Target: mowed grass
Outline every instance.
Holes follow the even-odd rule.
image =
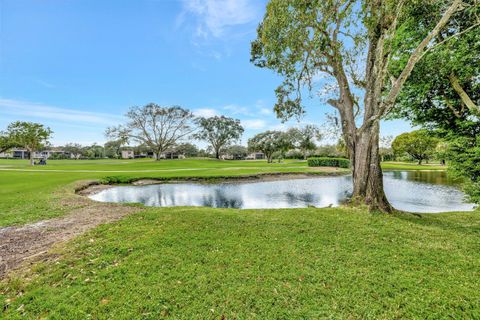
[[[0,285],[0,318],[11,319],[37,318],[54,319],[316,319],[322,318],[341,319],[472,319],[480,317],[480,218],[479,213],[457,213],[416,216],[410,215],[391,216],[370,214],[361,209],[341,208],[322,209],[246,210],[199,208],[147,208],[114,224],[102,225],[55,252],[59,255],[55,260],[39,264],[26,274],[19,274]]]
[[[64,214],[64,209],[59,203],[65,192],[69,192],[66,186],[78,180],[100,179],[113,176],[127,180],[131,178],[208,177],[249,175],[261,173],[284,172],[302,172],[311,171],[321,174],[321,171],[307,167],[306,161],[298,160],[287,160],[281,163],[275,163],[269,164],[265,161],[220,161],[212,159],[194,159],[154,161],[150,159],[120,160],[105,159],[99,160],[49,160],[47,166],[29,166],[28,160],[10,160],[0,159],[0,226],[17,225],[54,217]],[[427,165],[419,166],[409,163],[393,163],[389,162],[382,165],[388,170],[413,170],[417,169],[438,170],[445,170],[442,166]]]
[[[101,179],[110,176],[115,176],[125,178],[149,178],[234,176],[273,172],[304,172],[309,170],[304,161],[288,161],[281,163],[269,164],[265,161],[223,161],[204,159],[170,160],[154,161],[150,159],[132,160],[109,160],[49,160],[47,166],[29,166],[27,160],[0,160],[0,226],[19,224],[50,218],[64,214],[64,210],[59,201],[72,187],[67,185],[79,180]]]
[[[146,208],[120,221],[98,227],[54,250],[52,259],[35,265],[30,270],[16,271],[0,284],[0,319],[163,319],[229,319],[408,318],[480,318],[480,216],[478,212],[416,215],[400,214],[391,216],[370,213],[360,208],[314,208],[271,210],[246,210],[186,207],[180,208]],[[65,214],[62,201],[72,190],[74,181],[96,179],[114,176],[123,178],[213,177],[278,172],[305,172],[310,170],[303,161],[289,161],[279,164],[268,164],[263,161],[222,161],[197,159],[156,161],[146,160],[50,161],[48,166],[30,168],[26,161],[0,160],[0,177],[0,226],[26,223]],[[411,164],[388,164],[400,170],[411,168]]]
[[[438,164],[439,163],[434,163],[418,165],[417,163],[407,162],[383,162],[381,165],[384,170],[436,170],[443,171],[447,170],[447,166]]]

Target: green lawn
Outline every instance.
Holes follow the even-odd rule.
[[[234,210],[202,208],[148,208],[117,223],[102,226],[82,236],[58,251],[59,257],[54,261],[38,264],[26,275],[19,275],[0,285],[0,305],[5,319],[43,318],[56,319],[310,319],[326,318],[361,319],[365,318],[398,319],[480,318],[480,215],[473,213],[425,215],[421,218],[410,215],[391,216],[370,214],[358,209]]]
[[[49,160],[47,166],[30,167],[27,160],[8,160],[2,159],[0,163],[0,227],[15,224],[21,224],[57,216],[63,214],[63,209],[56,200],[63,195],[65,186],[78,180],[99,179],[111,176],[130,178],[207,177],[217,176],[248,175],[260,173],[279,172],[303,172],[311,170],[307,166],[306,161],[298,160],[287,160],[282,163],[269,164],[265,161],[221,161],[209,159],[194,159],[153,161],[149,159],[123,160]],[[387,162],[382,165],[386,170],[414,170],[418,169],[437,170],[445,170],[445,167],[429,165],[418,166],[410,163],[397,163]]]
[[[445,166],[443,166],[437,163],[430,164],[426,164],[418,165],[417,163],[407,162],[383,162],[381,167],[385,170],[445,170],[448,168]]]
[[[58,205],[58,199],[62,197],[65,190],[65,186],[79,180],[99,179],[111,176],[118,176],[124,178],[133,178],[143,177],[148,178],[193,177],[233,176],[273,172],[304,172],[309,170],[305,161],[287,161],[283,163],[269,164],[265,161],[224,161],[201,159],[152,161],[151,159],[141,160],[50,160],[47,166],[29,166],[27,160],[0,160],[0,226],[25,223],[53,217],[63,214],[63,207]]]
[[[380,215],[349,207],[317,209],[249,210],[198,208],[146,208],[120,221],[98,227],[76,239],[55,249],[55,259],[34,265],[32,270],[14,272],[0,284],[0,318],[11,319],[89,319],[228,319],[409,318],[480,318],[480,212],[414,215]],[[50,161],[46,167],[29,167],[26,161],[0,160],[0,226],[25,223],[65,214],[61,200],[72,192],[74,181],[118,176],[124,179],[143,177],[204,177],[254,174],[272,172],[304,172],[310,170],[304,161],[290,161],[280,164],[268,164],[264,161],[221,161],[196,159],[159,161],[140,160]],[[414,165],[403,163],[385,163],[387,169],[414,169]]]

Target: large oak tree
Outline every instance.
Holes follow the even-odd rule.
[[[199,140],[203,140],[210,144],[215,154],[216,159],[220,159],[220,154],[223,149],[236,141],[240,140],[244,130],[239,120],[223,116],[214,116],[209,118],[201,117],[196,120],[199,130],[195,133],[194,137]]]
[[[267,159],[267,163],[272,163],[274,154],[278,152],[283,153],[293,148],[293,137],[289,134],[285,132],[279,131],[273,131],[269,130],[258,134],[248,140],[248,147],[249,151],[254,152],[262,151]]]
[[[284,78],[283,84],[276,89],[277,101],[275,111],[279,117],[286,119],[303,113],[302,96],[305,87],[311,90],[316,79],[324,75],[335,84],[335,96],[327,101],[338,111],[343,136],[352,165],[353,175],[353,201],[366,204],[373,210],[388,212],[393,210],[384,193],[379,151],[379,133],[380,121],[391,111],[402,88],[413,69],[434,39],[445,26],[453,15],[463,9],[462,0],[420,0],[270,0],[263,20],[259,26],[257,39],[252,43],[252,60],[257,66],[272,69]],[[409,48],[410,52],[397,73],[390,72],[390,64],[398,58],[398,50],[394,45],[394,41],[406,23],[412,23],[410,13],[424,6],[428,6],[432,12],[434,26],[428,30],[421,29],[419,39]]]
[[[133,140],[150,148],[154,153],[157,161],[159,160],[162,153],[172,148],[177,144],[192,134],[194,130],[193,122],[194,116],[189,110],[177,106],[163,107],[153,103],[149,103],[143,107],[131,107],[126,116],[128,120],[126,124],[115,127],[111,127],[106,130],[106,136],[117,140],[126,141]]]
[[[34,153],[42,148],[47,144],[49,139],[53,133],[51,129],[41,124],[37,123],[20,121],[17,121],[10,124],[7,128],[8,139],[12,145],[19,147],[25,148],[29,152],[30,162],[31,165],[34,165]]]

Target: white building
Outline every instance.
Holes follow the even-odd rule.
[[[249,160],[258,160],[265,159],[265,154],[262,152],[255,152],[250,154],[244,159]]]
[[[122,150],[121,153],[121,158],[124,159],[132,159],[136,156],[135,155],[133,150]]]
[[[160,154],[160,159],[185,159],[185,155],[180,153],[178,153],[174,151],[167,151]]]
[[[30,152],[25,149],[13,148],[13,149],[7,152],[0,153],[0,158],[4,158],[25,159],[29,159],[30,157]],[[36,159],[46,159],[50,158],[53,154],[59,154],[68,156],[69,154],[62,150],[45,150],[41,151],[37,151],[33,153],[33,158]]]

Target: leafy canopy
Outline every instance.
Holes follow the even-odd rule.
[[[248,140],[248,149],[253,152],[260,151],[264,153],[267,158],[268,162],[272,162],[273,156],[275,152],[281,152],[283,153],[293,148],[293,143],[292,136],[287,133],[279,131],[266,131],[258,134]]]
[[[17,121],[12,123],[7,127],[7,131],[8,139],[12,145],[22,147],[26,149],[30,152],[38,151],[46,145],[53,132],[51,129],[41,124],[37,123],[29,122]]]
[[[421,164],[422,161],[429,158],[433,154],[438,143],[438,139],[430,135],[427,131],[423,130],[418,130],[407,133],[403,133],[395,138],[392,144],[392,148],[395,153],[399,155],[406,153]]]
[[[216,116],[208,118],[202,117],[198,118],[196,122],[200,130],[194,134],[194,137],[199,140],[207,141],[211,146],[215,152],[217,158],[218,158],[221,150],[232,143],[240,139],[244,131],[239,119],[228,118],[230,117],[220,116]]]
[[[133,106],[126,115],[128,120],[126,124],[113,127],[107,128],[106,133],[107,137],[117,140],[126,141],[133,140],[145,145],[152,149],[159,160],[160,154],[168,149],[172,148],[183,139],[192,134],[194,130],[192,123],[194,116],[189,110],[177,106],[165,107],[151,103],[143,107]]]

